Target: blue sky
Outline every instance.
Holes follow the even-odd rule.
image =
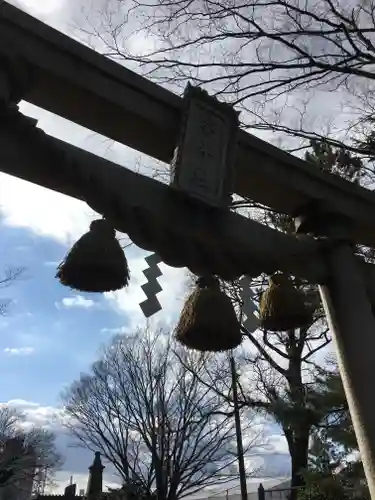
[[[104,328],[118,328],[129,324],[128,317],[113,310],[103,296],[93,296],[73,293],[61,286],[55,278],[56,264],[66,252],[64,245],[49,238],[35,235],[32,230],[7,226],[2,223],[0,250],[4,264],[26,267],[24,276],[10,287],[0,292],[0,297],[8,297],[12,299],[7,316],[0,319],[0,346],[1,352],[0,375],[3,379],[10,379],[11,383],[1,388],[2,399],[13,399],[15,392],[19,398],[37,401],[43,393],[43,404],[55,405],[57,401],[56,387],[61,387],[79,375],[93,359],[100,343],[106,339],[106,334],[100,331]]]
[[[127,289],[103,295],[91,294],[78,294],[60,285],[55,278],[56,267],[74,242],[86,232],[95,215],[84,203],[0,173],[0,248],[2,259],[0,274],[7,266],[26,267],[23,277],[5,289],[0,289],[0,299],[12,299],[6,317],[0,317],[0,372],[3,382],[0,387],[0,403],[9,403],[25,412],[30,422],[50,427],[57,433],[59,446],[66,459],[63,470],[58,474],[58,492],[65,486],[72,473],[79,488],[84,488],[87,480],[87,468],[92,461],[91,453],[68,447],[71,441],[63,432],[56,419],[59,415],[59,400],[61,391],[68,385],[97,358],[100,348],[112,335],[133,329],[146,323],[138,303],[146,298],[140,286],[147,281],[141,271],[148,267],[144,259],[148,254],[133,246],[126,251],[131,273],[131,283]],[[145,161],[152,163],[139,154],[119,144],[108,144],[107,139],[26,103],[21,103],[21,111],[39,120],[39,126],[49,134],[126,166],[130,167]],[[157,295],[164,309],[151,319],[156,325],[160,322],[171,324],[181,307],[185,291],[185,272],[161,264],[163,275],[159,280],[164,290]],[[108,468],[105,475],[105,484],[112,485],[114,480]]]
[[[131,286],[126,290],[107,295],[76,293],[62,286],[55,278],[56,266],[65,254],[77,231],[74,223],[79,217],[66,218],[67,226],[57,228],[48,220],[65,208],[69,212],[74,201],[5,175],[0,175],[0,194],[5,193],[0,222],[0,249],[3,267],[13,266],[26,268],[23,276],[9,287],[0,291],[0,299],[11,299],[7,314],[0,318],[0,376],[4,382],[0,387],[0,402],[9,403],[26,413],[28,421],[35,424],[50,427],[56,432],[58,445],[66,459],[63,470],[58,474],[59,483],[57,491],[61,491],[72,474],[80,489],[85,487],[87,476],[86,472],[92,458],[91,453],[71,448],[71,442],[59,425],[61,391],[89,367],[97,357],[101,345],[118,332],[129,331],[145,322],[138,304],[144,297],[140,285],[145,281],[141,272],[146,266],[144,259],[145,253],[134,246],[126,251],[132,274]],[[160,294],[163,311],[154,316],[153,321],[171,323],[178,313],[183,300],[185,279],[183,271],[160,265],[165,274],[159,279],[164,289]],[[268,421],[265,427],[269,443],[265,450],[268,474],[287,475],[288,467],[285,443],[277,426]],[[114,485],[115,479],[107,467],[105,478],[105,485]],[[35,200],[46,207],[44,224]],[[93,217],[81,206],[88,223]],[[55,203],[48,209],[48,200],[51,195]],[[7,195],[12,199],[12,203],[7,203]],[[75,205],[77,216],[80,209]],[[29,216],[34,209],[34,218]]]
[[[3,219],[0,223],[1,238],[0,245],[3,266],[25,267],[23,275],[9,287],[0,291],[0,299],[11,299],[7,314],[0,318],[0,350],[1,354],[0,373],[2,380],[9,380],[8,385],[0,387],[2,400],[13,399],[16,393],[18,398],[41,402],[47,405],[55,405],[59,402],[56,389],[70,382],[96,358],[100,345],[108,340],[109,336],[144,321],[139,310],[138,320],[134,323],[134,314],[127,313],[117,301],[105,295],[77,293],[61,285],[55,278],[56,266],[65,254],[68,246],[46,236],[37,235],[32,229],[13,227],[5,224]],[[142,294],[139,285],[134,283],[135,294],[129,289],[130,296],[141,298]],[[141,254],[141,250],[135,249],[128,252],[130,264],[134,255]],[[131,300],[131,308],[138,305]],[[139,280],[136,272],[135,281]],[[159,313],[155,318],[161,318]]]
[[[52,426],[59,436],[58,440],[66,459],[62,481],[72,473],[76,475],[81,487],[86,477],[78,478],[85,473],[91,459],[89,454],[67,448],[69,439],[65,438],[55,421],[60,403],[60,392],[67,386],[97,358],[101,345],[118,332],[127,331],[145,323],[138,303],[145,298],[140,286],[145,280],[141,271],[147,267],[144,258],[147,254],[135,247],[128,249],[127,254],[132,274],[131,286],[126,290],[106,295],[76,293],[61,285],[55,278],[56,266],[64,256],[75,236],[76,229],[73,222],[78,218],[67,219],[67,226],[61,231],[48,235],[49,219],[54,217],[54,211],[59,212],[72,201],[53,193],[46,192],[46,196],[55,197],[55,203],[51,209],[45,204],[46,224],[38,214],[35,200],[44,205],[39,189],[31,184],[1,174],[0,179],[0,193],[6,191],[14,204],[16,199],[24,208],[15,212],[4,200],[0,222],[0,249],[3,267],[25,267],[24,275],[9,287],[0,290],[0,301],[10,299],[9,308],[6,315],[0,318],[0,376],[3,381],[0,388],[0,401],[12,404],[25,411],[30,421],[42,425]],[[160,280],[164,288],[159,297],[165,309],[152,320],[156,323],[162,319],[168,322],[177,314],[183,295],[183,279],[182,272],[162,265],[165,274]],[[34,226],[28,217],[36,209]],[[93,216],[84,210],[88,225]],[[22,209],[27,217],[22,218]]]
[[[62,389],[69,384],[96,359],[100,346],[116,333],[130,330],[145,323],[138,303],[145,298],[140,286],[145,280],[141,270],[147,268],[144,259],[147,254],[132,246],[126,252],[132,274],[130,288],[118,292],[104,295],[78,294],[61,286],[55,278],[56,267],[76,239],[84,233],[95,215],[82,203],[0,173],[0,249],[3,266],[25,266],[25,274],[10,287],[0,291],[0,299],[12,299],[7,315],[0,318],[0,377],[3,382],[0,386],[0,402],[9,403],[25,411],[30,422],[49,426],[57,432],[59,445],[66,458],[63,470],[58,476],[60,491],[72,473],[80,488],[85,488],[87,468],[90,464],[91,454],[68,447],[69,441],[54,418],[59,415],[59,397]],[[112,144],[109,149],[106,139],[30,105],[22,103],[21,111],[39,120],[39,126],[52,135],[128,167],[141,163],[150,166],[151,160],[119,144]],[[77,12],[79,3],[75,0],[14,0],[13,3],[46,22],[63,31]],[[153,318],[154,322],[162,321],[171,324],[178,314],[185,292],[185,272],[162,265],[163,276],[159,280],[163,288],[159,296],[164,310]],[[287,471],[289,465],[285,441],[276,425],[268,423],[266,429],[270,445],[267,452],[273,456],[268,461],[269,471]],[[105,483],[110,484],[114,479],[107,468]]]

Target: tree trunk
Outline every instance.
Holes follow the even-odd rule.
[[[287,439],[289,450],[291,457],[291,489],[290,500],[296,500],[298,495],[298,489],[304,486],[305,482],[303,475],[303,472],[307,469],[308,465],[309,436],[310,432],[308,427],[298,429],[298,434],[293,436],[294,432],[289,429],[283,431]]]
[[[292,458],[292,478],[291,485],[294,489],[295,495],[290,498],[293,500],[297,497],[297,490],[305,485],[305,480],[303,474],[306,470],[308,466],[308,455],[309,433],[308,431],[305,431],[305,435],[298,436],[295,440],[294,447],[294,455]]]
[[[302,364],[301,359],[302,351],[301,347],[298,343],[294,330],[289,333],[289,364],[286,377],[288,381],[293,412],[299,412],[292,417],[293,425],[288,427],[284,432],[287,439],[291,458],[291,491],[290,500],[296,500],[298,495],[298,489],[304,486],[305,482],[303,474],[308,466],[309,438],[311,428],[305,408],[304,385],[302,379]]]

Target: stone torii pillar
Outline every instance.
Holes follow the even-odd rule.
[[[355,246],[349,235],[351,234],[351,224],[345,217],[334,213],[325,207],[315,206],[312,211],[310,207],[296,219],[297,232],[310,232],[323,237],[323,250],[328,268],[328,275],[324,283],[319,285],[323,305],[335,345],[339,368],[355,432],[368,485],[372,499],[375,499],[375,400],[371,388],[375,380],[375,319],[366,289],[364,273],[360,269],[360,263],[355,254]]]
[[[324,305],[337,348],[340,369],[372,498],[375,500],[375,406],[369,384],[375,380],[375,324],[364,283],[365,277],[351,245],[355,242],[375,247],[375,196],[360,187],[311,170],[300,161],[241,131],[239,141],[237,168],[234,178],[235,192],[255,200],[278,211],[293,215],[296,207],[308,200],[329,200],[334,202],[337,214],[345,214],[353,222],[353,226],[334,214],[323,211],[317,223],[316,213],[305,214],[305,224],[300,227],[300,231],[325,237],[327,241],[304,241],[279,233],[225,210],[214,217],[205,209],[183,204],[180,198],[171,196],[171,189],[51,138],[43,144],[52,146],[47,151],[32,140],[25,144],[24,120],[15,120],[19,132],[9,125],[7,104],[17,104],[22,98],[165,162],[170,162],[182,107],[178,97],[174,96],[81,46],[3,2],[0,11],[0,51],[4,58],[0,65],[0,145],[1,170],[80,199],[93,177],[100,189],[92,198],[94,209],[108,217],[117,229],[129,234],[132,240],[142,248],[158,252],[164,261],[174,266],[188,266],[195,273],[202,269],[219,274],[214,251],[219,250],[223,261],[237,268],[236,279],[243,275],[253,276],[282,269],[313,283],[319,284]],[[102,467],[99,454],[90,471],[88,494],[102,489]],[[205,189],[204,169],[194,173],[196,184],[195,198],[212,203],[212,191]],[[170,243],[170,233],[163,242],[152,231],[147,235],[142,229],[144,223],[159,234],[164,222],[176,239],[177,253]],[[73,158],[82,174],[81,185],[64,164],[64,157]],[[218,149],[212,148],[208,152],[206,144],[200,153],[211,156],[211,165],[215,168]],[[175,182],[181,189],[191,185],[191,177],[178,177]],[[103,194],[105,187],[115,196],[118,206],[110,205]],[[183,150],[180,161],[192,158],[190,149],[188,158]],[[188,235],[185,246],[178,241]]]

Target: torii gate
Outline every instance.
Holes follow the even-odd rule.
[[[329,323],[335,339],[341,373],[372,498],[375,499],[375,400],[368,385],[375,381],[375,320],[370,307],[375,298],[374,266],[362,263],[353,253],[351,243],[359,243],[375,247],[375,194],[341,179],[314,170],[306,163],[245,132],[239,132],[235,169],[234,192],[291,215],[317,235],[325,237],[325,242],[308,236],[301,238],[283,234],[225,210],[213,212],[175,196],[171,188],[46,135],[35,127],[35,121],[25,117],[9,104],[25,100],[94,131],[167,163],[171,162],[183,109],[181,98],[102,56],[2,1],[0,5],[0,130],[0,170],[7,173],[88,202],[95,210],[111,219],[117,230],[127,233],[140,248],[156,251],[166,263],[176,267],[187,267],[197,274],[204,269],[222,277],[257,276],[262,272],[285,271],[318,284]],[[231,263],[227,269],[223,262]]]

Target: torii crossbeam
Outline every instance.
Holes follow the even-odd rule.
[[[5,2],[0,3],[0,53],[7,57],[13,53],[27,62],[30,73],[25,75],[25,86],[22,99],[166,163],[170,163],[176,143],[183,103],[180,97],[101,55],[46,25]],[[235,171],[235,192],[279,211],[295,216],[301,207],[312,200],[330,200],[332,207],[355,222],[353,226],[356,241],[375,247],[375,197],[369,192],[339,178],[313,169],[305,162],[245,132],[240,132]],[[32,79],[32,85],[27,84],[28,77]]]
[[[171,161],[181,118],[182,102],[180,98],[65,36],[3,1],[0,5],[0,99],[2,103],[0,119],[0,170],[16,176],[86,201],[94,209],[109,218],[120,231],[127,232],[136,244],[145,249],[157,251],[165,262],[173,266],[185,266],[197,273],[207,270],[227,279],[244,275],[252,276],[281,269],[320,285],[324,305],[337,347],[340,368],[372,497],[375,500],[375,402],[368,387],[375,378],[375,322],[368,297],[375,297],[373,266],[364,266],[353,254],[351,243],[360,243],[375,247],[375,194],[343,180],[311,169],[308,164],[244,132],[240,132],[235,167],[235,192],[293,216],[303,215],[313,230],[326,240],[285,235],[227,211],[218,214],[181,199],[168,187],[43,134],[35,129],[35,124],[9,105],[23,99],[167,163]],[[304,207],[312,202],[320,209],[319,224],[304,211]],[[324,216],[330,220],[321,235]]]

